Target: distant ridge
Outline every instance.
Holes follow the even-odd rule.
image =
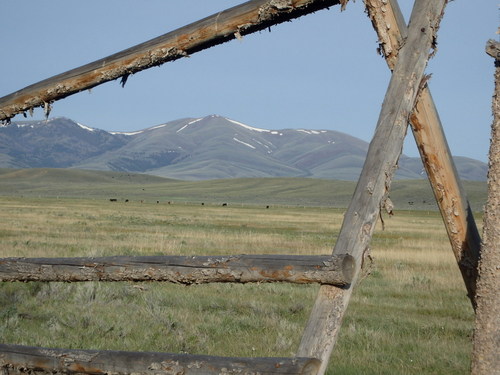
[[[368,147],[368,143],[344,133],[328,130],[294,129],[270,130],[258,128],[217,115],[203,117],[179,119],[133,132],[109,132],[87,126],[66,118],[54,118],[47,121],[35,121],[15,122],[0,126],[0,168],[72,168],[107,171],[136,172],[183,180],[199,180],[256,177],[305,177],[354,181],[358,179]],[[479,161],[462,157],[454,157],[460,177],[465,180],[486,181],[487,165]],[[404,179],[420,179],[425,177],[420,159],[401,155],[397,178]]]
[[[158,204],[178,203],[211,204],[220,205],[226,202],[229,206],[243,204],[267,206],[272,205],[299,206],[322,206],[344,208],[348,206],[357,182],[335,180],[287,177],[271,178],[241,178],[195,181],[168,179],[152,175],[124,172],[42,168],[18,169],[0,168],[0,196],[18,196],[38,198],[79,198],[96,199],[108,201],[112,198],[124,204],[128,202]],[[429,182],[423,179],[419,180],[397,180],[392,183],[390,196],[396,210],[438,210]],[[487,182],[471,181],[464,181],[463,186],[467,193],[468,199],[474,212],[482,212],[487,196]]]

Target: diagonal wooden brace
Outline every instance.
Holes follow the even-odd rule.
[[[415,107],[410,117],[410,124],[426,171],[446,228],[449,239],[471,301],[475,309],[475,301],[477,272],[481,243],[480,236],[468,201],[454,164],[437,110],[435,106],[428,86],[424,83]],[[365,0],[367,12],[378,35],[380,46],[380,52],[385,58],[389,68],[393,70],[398,59],[398,54],[408,35],[408,30],[398,4],[396,0]]]
[[[56,101],[84,90],[90,89],[106,82],[121,78],[121,83],[123,87],[129,76],[140,71],[188,56],[200,51],[225,42],[272,26],[338,4],[345,5],[346,0],[251,0],[228,9],[112,55],[46,79],[0,98],[0,121],[7,121],[17,114],[39,107],[43,107],[47,117],[50,112],[52,103]]]
[[[336,342],[341,323],[360,270],[363,256],[368,250],[372,234],[379,215],[381,206],[387,196],[393,175],[397,167],[397,163],[401,153],[410,115],[415,105],[429,56],[429,52],[435,42],[436,34],[447,0],[416,0],[412,14],[406,42],[402,47],[384,100],[374,136],[371,142],[363,169],[350,204],[345,215],[341,230],[333,252],[335,254],[348,253],[355,258],[357,265],[353,282],[349,287],[343,289],[325,286],[321,287],[299,347],[298,355],[314,357],[321,360],[320,375],[325,372],[331,352]]]

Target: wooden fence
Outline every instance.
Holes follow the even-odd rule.
[[[245,283],[284,282],[304,284],[309,283],[317,283],[342,287],[350,284],[354,275],[355,263],[354,258],[347,254],[333,256],[271,255],[202,256],[118,256],[94,258],[0,258],[0,281],[57,281],[66,282],[89,281],[162,281],[189,285],[219,282],[230,282]]]
[[[321,287],[296,356],[292,358],[234,358],[176,355],[156,353],[105,352],[22,347],[10,345],[0,345],[0,365],[7,374],[13,373],[158,374],[280,374],[324,374],[336,340],[344,314],[364,260],[368,256],[371,237],[382,211],[391,209],[389,194],[392,177],[400,157],[408,123],[410,123],[446,227],[455,256],[474,307],[480,243],[479,235],[450,154],[437,112],[426,84],[425,67],[435,47],[437,33],[447,0],[416,0],[408,28],[405,24],[396,0],[365,0],[368,13],[380,41],[380,49],[393,73],[359,181],[345,216],[332,256],[237,256],[213,257],[123,257],[55,259],[28,259],[12,258],[0,260],[0,281],[13,281],[160,280],[187,284],[210,282],[269,282],[320,283]],[[118,78],[125,84],[128,76],[141,70],[175,60],[229,40],[337,4],[344,6],[347,0],[252,0],[106,58],[37,83],[0,99],[0,120],[7,120],[16,115],[42,105],[48,114],[52,102],[72,94]]]

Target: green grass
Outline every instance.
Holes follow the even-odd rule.
[[[0,283],[0,338],[5,343],[52,347],[157,351],[238,356],[293,356],[319,287],[284,284],[214,284],[187,287],[162,283],[121,283]],[[0,196],[0,256],[90,256],[115,255],[280,253],[299,254],[330,254],[339,231],[344,210],[337,208],[272,205],[268,210],[259,205],[231,204],[227,207],[214,204],[158,203],[154,200],[123,202],[110,202],[106,194],[89,199]],[[473,314],[439,214],[434,211],[403,210],[385,221],[385,231],[378,227],[371,243],[375,262],[370,275],[363,279],[355,290],[344,320],[339,340],[330,362],[328,374],[454,374],[467,372],[469,368]]]
[[[266,206],[271,205],[332,207],[346,208],[355,189],[356,182],[300,178],[247,178],[199,181],[186,181],[166,179],[149,175],[120,172],[106,172],[65,169],[51,169],[43,168],[22,170],[8,169],[0,169],[0,195],[8,196],[85,198],[92,199],[115,198],[122,202],[126,199],[136,202],[141,201],[150,202],[202,203],[220,204],[224,202],[230,205],[239,204]],[[392,183],[391,198],[397,210],[438,210],[428,180],[399,180]],[[465,181],[464,185],[473,211],[481,211],[486,201],[486,182]]]

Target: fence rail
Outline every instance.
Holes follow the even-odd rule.
[[[17,114],[32,110],[37,107],[43,107],[47,116],[52,102],[116,79],[121,78],[122,86],[131,74],[181,58],[222,43],[272,26],[347,1],[333,0],[252,0],[200,20],[143,43],[96,61],[52,77],[0,98],[0,120],[8,120]]]
[[[331,285],[342,286],[349,285],[353,277],[355,266],[354,258],[346,254],[331,256],[271,255],[191,256],[118,256],[94,258],[83,257],[69,258],[0,258],[0,281],[62,281],[67,282],[90,281],[164,281],[185,284],[198,284],[216,282],[236,282],[240,283],[263,282],[316,283]]]
[[[66,374],[83,374],[96,375],[103,374],[126,375],[155,375],[248,374],[274,375],[285,374],[304,374],[311,375],[316,374],[319,368],[320,361],[313,358],[272,358],[262,357],[250,358],[222,357],[202,355],[177,354],[146,352],[105,351],[87,350],[57,349],[0,344],[0,367],[4,374],[19,375],[42,373],[49,373],[53,375]]]

